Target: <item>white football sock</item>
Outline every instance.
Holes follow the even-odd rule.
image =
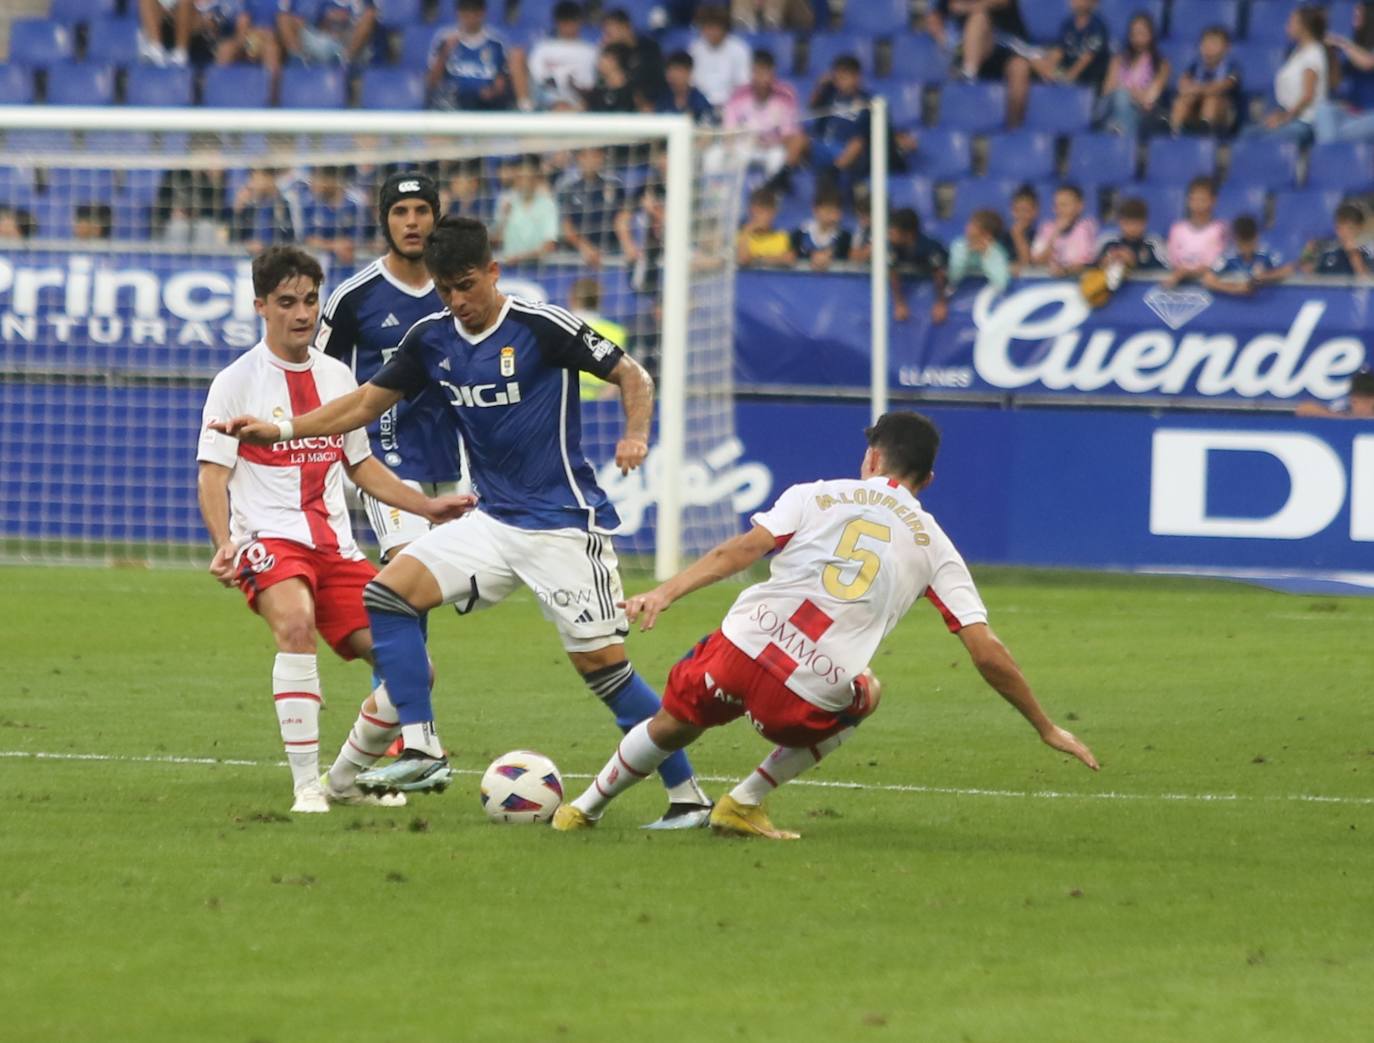
[[[350,732],[329,772],[330,785],[337,791],[349,790],[360,772],[372,767],[386,751],[400,730],[395,709],[391,704],[384,685],[379,685],[363,704]],[[375,708],[369,710],[369,703]]]
[[[308,784],[319,784],[319,714],[321,701],[317,659],[314,654],[294,653],[278,653],[275,659],[272,678],[274,698],[282,739],[293,776],[293,787],[298,790]]]
[[[433,721],[401,725],[401,732],[404,748],[416,750],[434,758],[441,758],[445,755]]]
[[[666,789],[670,803],[681,803],[707,805],[711,803],[710,799],[699,786],[694,776],[676,785]]]
[[[849,727],[816,745],[800,748],[776,747],[751,774],[730,792],[730,796],[739,803],[749,805],[759,805],[775,789],[796,777],[835,750],[854,733],[855,727]]]
[[[642,721],[626,734],[615,753],[598,774],[591,785],[571,803],[592,818],[598,817],[607,804],[617,795],[654,772],[674,751],[659,748],[649,736],[649,721]]]

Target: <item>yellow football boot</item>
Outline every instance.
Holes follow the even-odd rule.
[[[580,809],[571,804],[562,804],[556,809],[551,822],[553,829],[560,831],[572,831],[593,828],[597,821],[590,818]]]
[[[749,805],[740,803],[728,795],[724,795],[717,801],[710,817],[710,825],[714,832],[725,835],[755,836],[773,840],[791,840],[800,839],[800,834],[777,829],[770,820],[762,805]]]

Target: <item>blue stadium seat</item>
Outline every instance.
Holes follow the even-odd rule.
[[[0,206],[32,210],[36,194],[31,181],[26,182],[16,178],[12,179],[3,175],[0,179]],[[5,169],[7,173],[14,172],[11,168],[0,168]]]
[[[21,153],[28,151],[41,152],[56,152],[73,151],[76,147],[74,136],[71,131],[61,130],[19,129],[6,132],[4,138],[5,149]]]
[[[112,66],[69,62],[52,65],[48,68],[46,102],[55,105],[108,105],[114,102],[114,79]]]
[[[888,181],[889,209],[911,208],[915,210],[924,218],[932,217],[935,212],[934,193],[932,183],[924,177],[907,175],[890,175]]]
[[[1232,145],[1227,183],[1258,186],[1273,190],[1296,187],[1299,150],[1296,143],[1261,138],[1238,138]]]
[[[0,204],[5,204],[7,199],[16,193],[33,190],[35,181],[32,167],[0,166]]]
[[[296,108],[336,109],[346,105],[347,83],[343,70],[337,67],[319,66],[310,67],[296,66],[287,66],[282,72],[280,87],[280,103],[282,107]]]
[[[911,12],[909,0],[851,0],[845,4],[841,21],[842,28],[847,31],[862,33],[872,36],[889,36],[906,30],[910,26]]]
[[[115,15],[117,5],[116,0],[52,0],[49,16],[52,20],[71,26],[92,22],[97,19],[106,18]]]
[[[190,106],[193,102],[191,69],[171,67],[165,68],[137,65],[128,69],[125,86],[125,103],[132,106]]]
[[[1019,6],[1031,41],[1042,43],[1049,43],[1057,38],[1061,25],[1070,13],[1067,3],[1062,0],[1041,0]]]
[[[1015,131],[999,135],[990,135],[987,140],[986,176],[997,178],[1020,178],[1024,180],[1037,181],[1052,178],[1055,173],[1054,139],[1049,135],[1028,131]]]
[[[403,31],[400,64],[406,68],[427,69],[431,50],[438,35],[453,28],[451,21],[435,24],[414,24],[406,27]]]
[[[1292,10],[1300,5],[1300,0],[1250,0],[1245,39],[1253,43],[1281,47],[1288,45],[1286,30],[1287,19]]]
[[[1309,189],[1275,194],[1273,228],[1277,231],[1294,233],[1310,238],[1332,237],[1333,233],[1333,214],[1344,198],[1343,191],[1330,189]]]
[[[1260,244],[1276,255],[1279,264],[1286,264],[1299,260],[1308,242],[1314,239],[1324,238],[1322,234],[1311,234],[1308,230],[1296,227],[1279,226],[1261,232]]]
[[[88,31],[85,57],[87,61],[110,64],[123,67],[136,65],[139,61],[138,42],[139,31],[137,21],[121,18],[106,18],[92,23]]]
[[[9,52],[11,61],[33,67],[45,67],[54,63],[69,60],[72,56],[73,39],[70,28],[58,22],[44,19],[17,19],[11,22]]]
[[[425,108],[424,74],[404,68],[371,68],[363,73],[361,87],[360,104],[362,108],[389,110],[413,110]]]
[[[795,72],[797,51],[795,36],[788,31],[748,33],[745,38],[752,50],[767,50],[774,56],[777,74],[781,76],[787,76]]]
[[[1366,190],[1374,183],[1374,147],[1366,143],[1335,143],[1314,146],[1310,152],[1306,187],[1311,189]]]
[[[267,72],[260,66],[241,64],[237,65],[211,66],[206,70],[203,82],[203,104],[208,107],[243,108],[260,108],[269,106],[270,83]]]
[[[836,58],[847,55],[857,58],[866,74],[871,75],[874,71],[874,41],[872,37],[854,33],[835,32],[814,34],[810,37],[808,65],[810,72],[819,73],[828,70]]]
[[[72,239],[73,213],[73,204],[69,199],[38,196],[33,201],[31,212],[37,224],[37,237],[49,239]]]
[[[1091,123],[1094,100],[1092,89],[1082,87],[1047,84],[1035,84],[1031,87],[1025,122],[1026,129],[1046,131],[1057,134],[1074,134],[1088,129]]]
[[[916,154],[908,159],[908,165],[915,174],[938,181],[953,180],[969,173],[971,169],[971,152],[969,135],[961,131],[941,128],[924,130],[918,136],[919,142]]]
[[[938,122],[941,127],[963,130],[974,134],[985,133],[1002,128],[1005,122],[1006,93],[1002,84],[980,82],[972,83],[950,82],[941,89]]]
[[[889,81],[881,85],[874,85],[876,94],[881,94],[887,98],[889,107],[889,120],[892,126],[899,128],[911,127],[920,123],[923,113],[924,85],[903,81]]]
[[[1182,137],[1176,138],[1159,136],[1151,139],[1148,144],[1145,176],[1152,182],[1161,183],[1182,184],[1198,176],[1213,176],[1216,168],[1216,143],[1214,139],[1205,137]]]
[[[1242,184],[1228,182],[1219,189],[1215,210],[1216,216],[1229,223],[1237,217],[1246,214],[1253,216],[1263,225],[1265,215],[1266,191],[1264,186],[1256,184]]]
[[[116,194],[116,172],[111,169],[79,168],[47,168],[44,172],[47,196],[53,199],[61,199],[71,202],[111,202]]]
[[[1150,183],[1138,183],[1120,187],[1118,199],[1132,197],[1141,198],[1149,209],[1148,229],[1162,235],[1166,235],[1171,225],[1184,216],[1185,191],[1180,185]]]
[[[902,80],[924,84],[938,84],[947,79],[949,72],[949,60],[932,38],[926,33],[904,33],[893,38],[891,59],[893,76]]]
[[[149,200],[123,194],[115,198],[112,210],[112,238],[127,241],[148,241],[151,237],[151,208]]]
[[[513,24],[546,29],[552,27],[552,11],[558,0],[519,0]]]
[[[421,22],[423,10],[423,0],[377,0],[378,23],[386,30],[401,29],[408,25]]]
[[[1162,37],[1164,25],[1164,0],[1103,0],[1099,9],[1099,13],[1108,26],[1113,45],[1118,46],[1126,37],[1130,19],[1137,13],[1144,12],[1152,18],[1158,35]],[[1198,0],[1209,4],[1212,0]]]
[[[1011,197],[1022,182],[1016,179],[970,178],[957,183],[954,203],[949,220],[960,230],[971,214],[977,209],[993,209],[1004,215],[1008,212]]]
[[[156,201],[162,180],[167,172],[160,169],[136,169],[123,171],[121,197],[148,205]]]
[[[275,27],[277,23],[277,17],[280,10],[280,0],[246,0],[245,9],[254,25],[265,27]]]
[[[1242,91],[1246,93],[1267,95],[1272,89],[1274,78],[1285,57],[1285,51],[1282,45],[1272,45],[1261,42],[1235,44],[1231,50],[1240,72]]]
[[[1239,3],[1235,0],[1206,0],[1206,3],[1173,3],[1170,13],[1168,35],[1174,39],[1197,40],[1203,30],[1214,25],[1222,25],[1234,40],[1239,30]]]
[[[1353,32],[1355,11],[1358,4],[1352,0],[1341,0],[1343,1],[1330,4],[1327,10],[1329,31],[1348,36]]]
[[[1136,169],[1136,144],[1134,140],[1119,135],[1087,134],[1074,136],[1070,141],[1066,177],[1076,182],[1094,182],[1117,183],[1133,180]]]
[[[0,68],[0,104],[11,105],[29,104],[33,99],[34,92],[33,73],[28,67],[13,64],[2,64]]]

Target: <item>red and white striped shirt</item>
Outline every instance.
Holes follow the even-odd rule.
[[[809,703],[842,713],[853,702],[852,680],[868,666],[879,645],[923,592],[941,613],[951,632],[987,620],[987,613],[966,566],[950,540],[909,490],[884,477],[822,481],[789,487],[770,510],[754,515],[752,521],[774,535],[781,552],[773,559],[769,579],[742,592],[721,625],[725,637]]]
[[[348,366],[312,348],[306,361],[298,364],[281,359],[261,342],[215,376],[206,401],[197,459],[233,469],[229,482],[231,539],[240,548],[255,539],[266,537],[285,539],[352,560],[364,558],[353,539],[343,491],[343,463],[356,464],[372,454],[365,430],[359,428],[344,435],[299,438],[266,446],[250,445],[210,429],[209,422],[247,415],[276,421],[299,416],[356,389],[356,382]]]

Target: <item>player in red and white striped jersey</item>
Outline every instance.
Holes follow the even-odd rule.
[[[330,802],[404,803],[404,798],[365,798],[352,782],[358,772],[372,766],[400,729],[383,687],[370,695],[326,783],[321,780],[318,765],[320,687],[315,648],[317,631],[343,659],[372,658],[372,643],[361,591],[376,573],[354,542],[344,500],[342,475],[379,500],[437,523],[458,517],[476,502],[470,496],[427,497],[402,482],[372,455],[365,430],[327,437],[293,439],[290,419],[357,389],[349,367],[311,347],[319,310],[320,266],[308,253],[292,247],[273,247],[253,259],[255,306],[265,325],[264,339],[217,375],[208,394],[198,452],[201,515],[217,548],[209,570],[224,586],[237,585],[272,631],[279,650],[273,668],[274,703],[293,776],[295,812],[327,812]],[[211,422],[246,413],[274,417],[284,429],[281,442],[254,447],[211,429]]]
[[[556,812],[552,825],[563,831],[592,826],[611,799],[653,770],[664,757],[694,741],[706,729],[745,716],[776,748],[751,775],[715,806],[710,823],[719,831],[793,840],[798,834],[776,830],[762,808],[764,796],[835,750],[878,705],[881,687],[868,666],[879,645],[922,593],[938,608],[950,630],[959,636],[984,679],[1029,720],[1045,743],[1097,769],[1092,752],[1072,734],[1056,726],[1040,706],[1014,660],[987,625],[987,613],[962,557],[916,497],[931,481],[940,437],[931,421],[915,413],[889,413],[870,428],[860,479],[813,482],[788,488],[769,511],[754,515],[752,530],[723,543],[664,584],[625,603],[628,616],[651,630],[659,614],[684,595],[739,572],[776,549],[769,579],[742,592],[720,627],[671,669],[660,713],[630,731],[588,790]]]

